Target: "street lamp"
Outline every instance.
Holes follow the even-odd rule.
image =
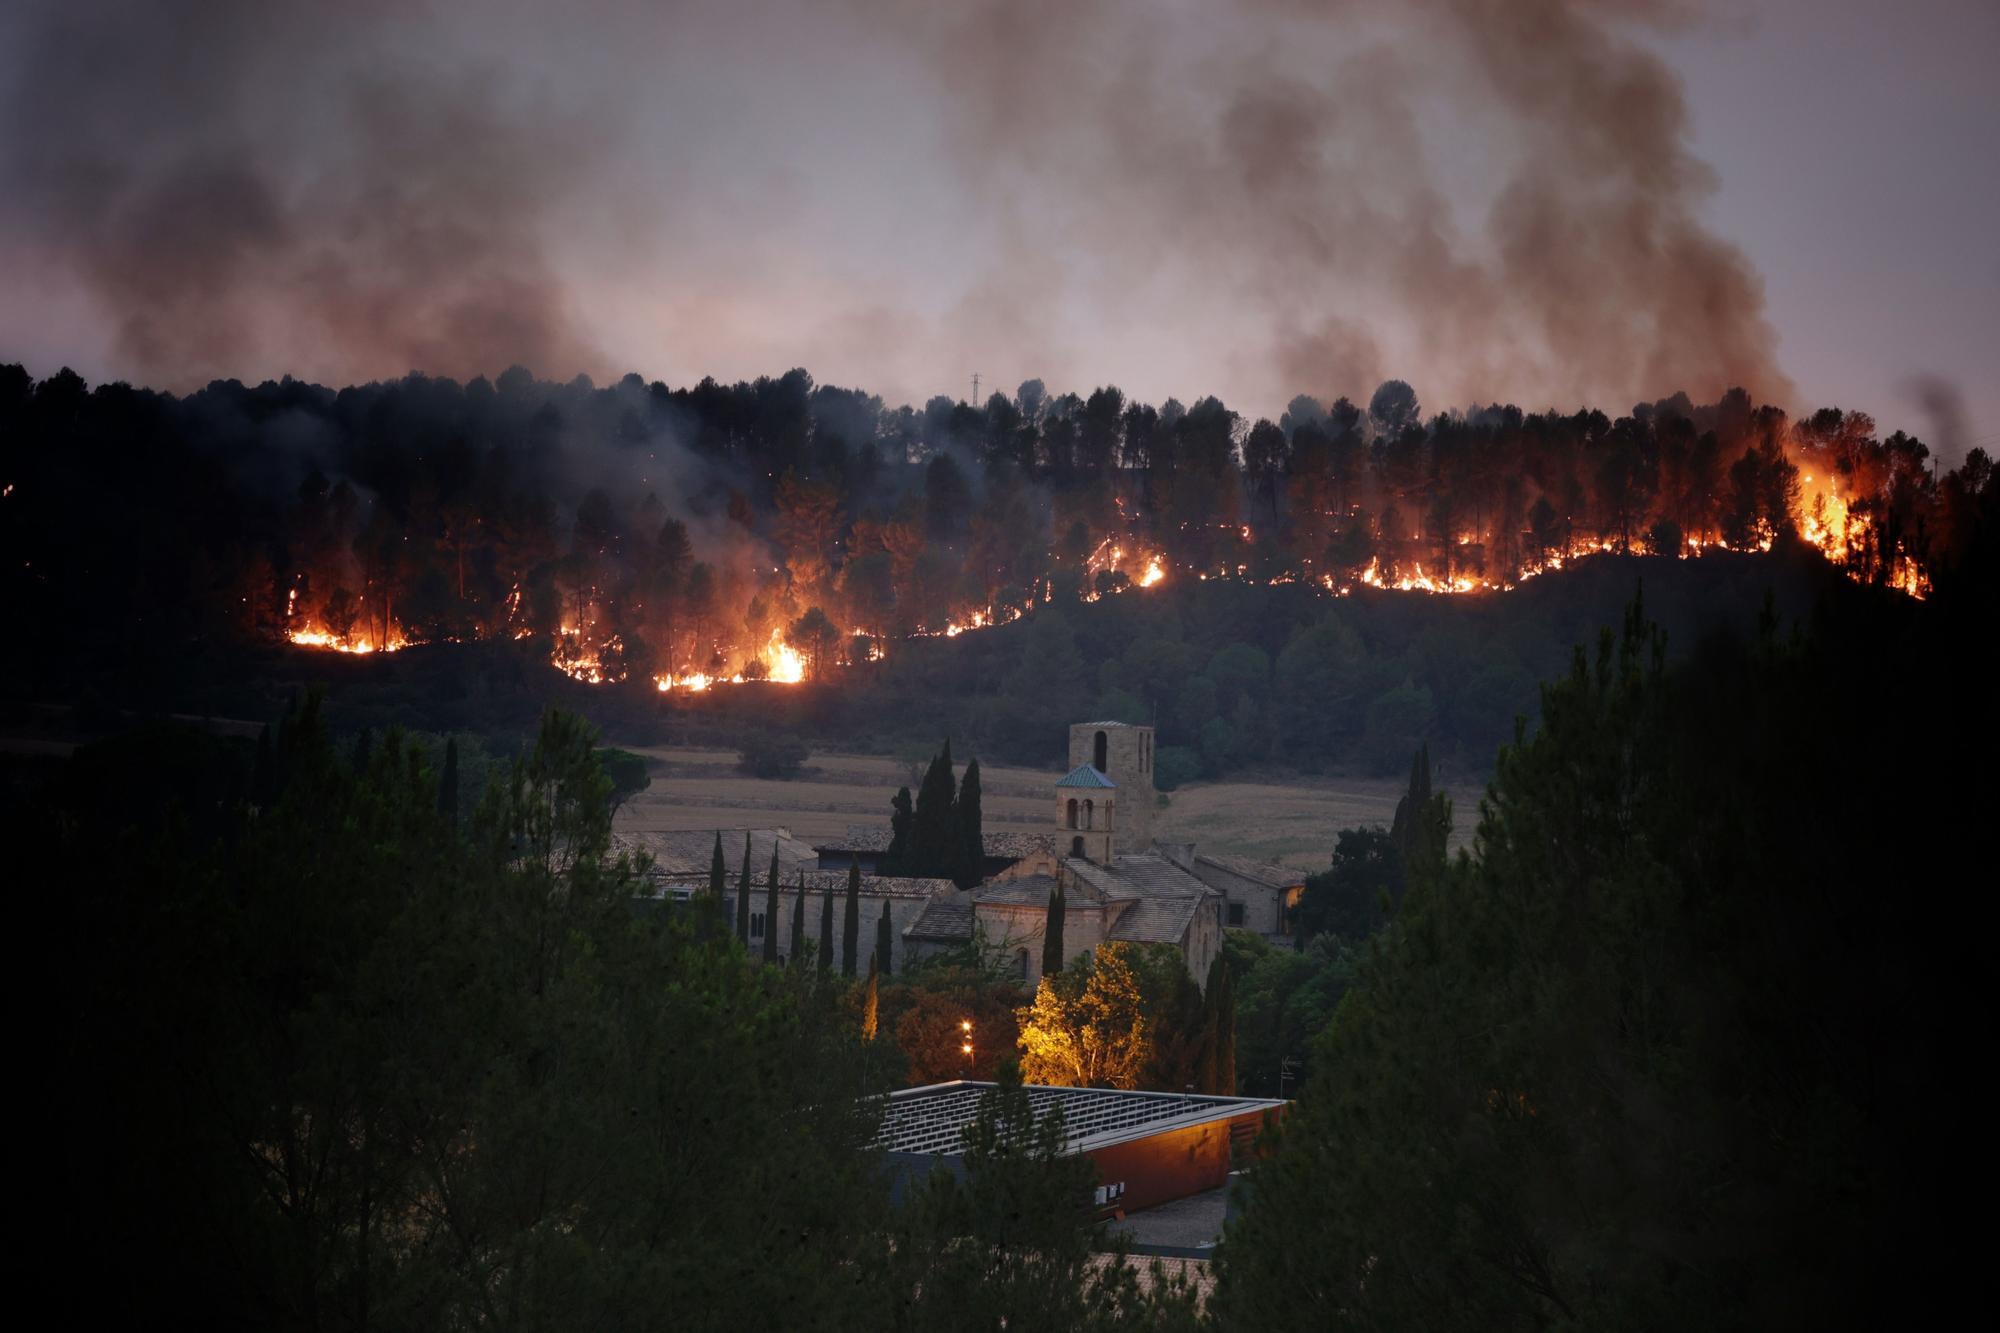
[[[960,1024],[962,1036],[961,1052],[966,1058],[966,1062],[969,1070],[973,1053],[972,1033],[973,1025],[970,1019],[962,1019]]]

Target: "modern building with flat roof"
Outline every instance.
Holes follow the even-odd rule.
[[[1029,1085],[1025,1090],[1037,1119],[1061,1107],[1068,1152],[1093,1158],[1099,1177],[1097,1203],[1109,1212],[1134,1212],[1225,1186],[1235,1157],[1248,1151],[1267,1119],[1281,1114],[1286,1102],[1268,1099]],[[961,1080],[892,1092],[877,1140],[904,1181],[938,1168],[961,1170],[965,1128],[975,1119],[994,1083]]]

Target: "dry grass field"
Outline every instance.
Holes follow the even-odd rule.
[[[890,799],[899,785],[918,786],[923,759],[816,752],[796,780],[765,780],[741,774],[734,751],[625,746],[649,759],[653,784],[619,810],[618,828],[631,831],[782,826],[807,841],[844,833],[850,823],[887,823]],[[1277,861],[1313,871],[1325,867],[1338,829],[1390,820],[1403,783],[1363,779],[1303,779],[1295,783],[1225,782],[1188,785],[1173,793],[1156,815],[1156,837],[1197,843],[1207,850]],[[1051,827],[1054,771],[982,766],[984,828],[990,831],[1038,832]],[[1452,790],[1459,821],[1454,844],[1465,837],[1476,792]]]

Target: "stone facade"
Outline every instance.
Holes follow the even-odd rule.
[[[1154,785],[1154,728],[1106,720],[1072,724],[1069,737],[1069,769],[1089,765],[1109,779],[1122,796],[1110,855],[1118,851],[1139,852],[1150,848],[1156,793]]]

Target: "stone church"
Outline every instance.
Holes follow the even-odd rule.
[[[935,894],[903,931],[904,954],[912,960],[975,942],[1030,985],[1040,977],[1050,895],[1060,886],[1065,900],[1063,942],[1065,963],[1107,941],[1173,944],[1180,949],[1195,980],[1204,981],[1227,927],[1251,929],[1270,937],[1289,937],[1291,912],[1303,890],[1303,874],[1286,866],[1200,853],[1194,845],[1157,842],[1151,831],[1158,802],[1154,779],[1154,728],[1117,722],[1085,722],[1070,727],[1069,769],[1053,783],[1053,827],[985,883],[971,890]]]

